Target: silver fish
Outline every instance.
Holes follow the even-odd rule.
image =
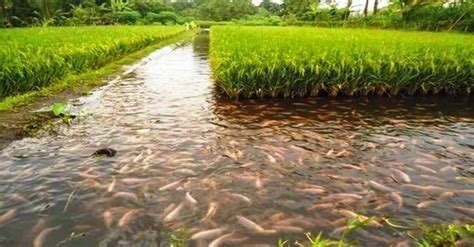
[[[112,192],[114,190],[116,182],[116,180],[114,177],[113,180],[109,185],[107,190],[108,192]]]
[[[247,197],[243,195],[236,193],[229,193],[229,195],[235,198],[237,198],[241,200],[246,202],[246,203],[250,204],[252,203],[250,199]]]
[[[61,227],[62,226],[58,226],[54,227],[48,228],[42,231],[36,237],[33,242],[33,247],[42,247],[48,236],[50,234],[55,231],[59,230]]]
[[[207,230],[199,232],[191,236],[191,240],[210,239],[215,238],[221,236],[223,233],[224,235],[225,229],[223,228],[217,228],[215,229]]]
[[[134,210],[131,210],[122,216],[120,220],[119,220],[117,225],[120,227],[122,227],[128,224],[133,218],[134,217],[140,213],[140,210],[136,209],[132,209]]]
[[[164,221],[167,222],[176,220],[179,216],[181,212],[185,206],[185,204],[186,203],[182,202],[172,211],[164,218]]]
[[[226,239],[227,238],[233,235],[233,233],[228,233],[230,234],[226,234],[216,239],[210,243],[208,247],[218,247],[222,245]]]
[[[403,199],[399,193],[395,192],[391,192],[390,195],[393,200],[396,204],[399,210],[403,205]]]
[[[112,196],[115,198],[120,198],[130,200],[136,202],[138,201],[138,197],[133,193],[129,192],[118,192]]]
[[[371,179],[368,183],[369,187],[380,192],[392,192],[397,191],[393,189],[381,184],[376,182],[372,180]]]
[[[410,183],[411,181],[411,177],[410,179],[409,175],[402,171],[397,169],[392,168],[391,170],[395,173],[395,175],[399,178],[404,182],[406,183]]]
[[[190,192],[187,192],[185,196],[185,201],[190,205],[194,205],[198,203],[196,199],[191,196]]]
[[[0,225],[1,225],[13,219],[16,215],[17,210],[15,209],[9,209],[9,210],[0,216]]]
[[[179,180],[163,186],[159,188],[159,191],[163,191],[176,189],[177,188],[181,185],[182,181],[183,180]]]

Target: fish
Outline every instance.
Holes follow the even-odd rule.
[[[10,199],[16,203],[26,203],[29,201],[26,198],[17,193],[13,193],[12,195],[11,193]]]
[[[340,167],[349,169],[353,169],[362,171],[363,169],[361,167],[349,164],[341,164]]]
[[[114,177],[113,180],[109,185],[107,190],[108,192],[112,192],[114,190],[116,182],[116,180]]]
[[[87,179],[86,179],[82,182],[86,187],[97,188],[102,188],[102,185],[97,181],[93,179],[89,178]]]
[[[0,216],[0,225],[1,225],[13,219],[16,215],[17,210],[15,209],[10,209],[5,212],[5,213]]]
[[[31,231],[31,232],[32,235],[36,235],[41,232],[41,231],[45,226],[46,221],[45,220],[44,218],[39,218],[36,223],[33,227]]]
[[[214,228],[216,229],[207,230],[199,232],[191,236],[192,241],[193,240],[210,239],[215,238],[220,236],[225,233],[225,228]]]
[[[326,153],[327,158],[328,157],[330,157],[334,154],[334,150],[332,149],[330,150]]]
[[[191,196],[190,192],[187,192],[185,196],[185,201],[190,205],[194,205],[198,203],[196,199]]]
[[[409,247],[411,246],[409,241],[406,240],[396,243],[394,247]]]
[[[241,200],[246,202],[246,203],[250,204],[252,203],[250,199],[247,197],[243,195],[236,193],[230,193],[227,195],[233,196],[231,197],[237,198]]]
[[[133,163],[137,163],[143,156],[143,152],[142,152],[132,160]]]
[[[48,236],[50,234],[55,231],[59,230],[62,227],[60,226],[55,226],[57,227],[53,227],[47,228],[39,233],[35,238],[33,242],[33,247],[42,247]]]
[[[338,193],[336,194],[331,194],[327,196],[322,198],[322,200],[337,200],[354,199],[363,199],[363,197],[359,195],[350,193]]]
[[[215,202],[210,202],[209,205],[208,210],[205,216],[201,221],[204,222],[211,220],[211,219],[215,214],[216,213],[218,208],[218,204]]]
[[[255,181],[255,186],[257,189],[261,189],[263,186],[262,182],[259,176],[256,176]]]
[[[458,190],[455,192],[457,195],[470,196],[474,196],[474,190],[470,190],[464,189],[466,190]]]
[[[421,191],[425,192],[429,191],[428,190],[425,186],[413,184],[403,184],[405,185],[400,185],[404,188],[408,188]]]
[[[344,216],[349,218],[353,218],[359,220],[357,221],[363,222],[369,220],[369,217],[359,214],[356,213],[349,210],[344,209],[340,209],[336,211],[338,212]],[[367,224],[370,226],[380,228],[384,226],[378,222],[374,220],[372,220]]]
[[[374,190],[376,190],[380,192],[392,192],[397,191],[393,189],[381,184],[376,182],[372,180],[371,179],[368,183],[368,186]]]
[[[182,202],[164,218],[164,221],[167,222],[176,220],[179,216],[181,212],[185,206],[185,204],[186,203]]]
[[[233,233],[228,233],[230,234],[226,234],[214,240],[210,243],[208,247],[217,247],[221,246],[226,239],[227,238],[233,235]]]
[[[417,167],[421,170],[425,172],[431,173],[433,174],[437,174],[437,171],[434,170],[430,168],[420,165],[414,165]]]
[[[320,204],[316,204],[307,208],[306,210],[309,211],[313,211],[319,209],[326,209],[333,208],[335,205],[332,203],[318,203]]]
[[[120,198],[130,200],[136,202],[138,201],[138,197],[133,193],[129,192],[118,192],[112,196],[115,198]]]
[[[300,227],[292,226],[273,226],[272,229],[280,233],[303,233],[304,231],[304,229]]]
[[[159,188],[159,191],[163,191],[176,189],[177,188],[181,185],[182,181],[183,180],[178,180],[180,181],[176,181],[163,186]]]
[[[121,181],[125,184],[131,185],[132,184],[138,184],[145,183],[149,181],[149,179],[135,178],[126,178]]]
[[[118,171],[118,172],[122,174],[132,173],[135,170],[129,167],[131,166],[128,164],[124,166]]]
[[[176,208],[176,204],[174,203],[172,203],[166,207],[163,212],[163,215],[167,215],[168,214]]]
[[[404,182],[406,183],[410,183],[411,181],[411,177],[410,179],[409,175],[402,171],[397,169],[392,168],[391,170],[395,173],[395,175],[399,178]]]
[[[391,191],[390,196],[396,204],[399,210],[403,205],[403,199],[399,193],[397,192],[392,192]]]
[[[330,236],[335,236],[345,232],[349,230],[349,227],[347,226],[343,226],[339,227],[333,230],[330,234]]]
[[[472,217],[474,217],[474,208],[470,208],[464,207],[457,206],[453,207],[455,210],[464,214],[468,215]]]
[[[428,201],[424,201],[417,204],[417,208],[422,209],[423,209],[427,208],[431,206],[435,203],[437,202],[434,200],[426,200]]]
[[[391,202],[386,202],[388,203],[384,203],[379,205],[374,209],[377,211],[383,210],[391,206],[392,205],[394,204]]]
[[[335,157],[345,157],[353,155],[353,153],[344,149],[344,150],[341,151],[336,154],[335,153]]]
[[[448,192],[443,192],[438,198],[437,200],[441,202],[445,201],[455,196],[455,193],[451,191],[446,191]]]
[[[241,225],[248,230],[253,231],[256,233],[265,234],[272,234],[277,232],[274,230],[266,230],[262,227],[256,223],[250,220],[249,219],[239,215],[237,215],[237,222]]]
[[[104,223],[106,227],[110,230],[112,226],[113,220],[113,215],[111,211],[107,210],[103,213],[103,215]]]
[[[140,210],[138,209],[135,209],[131,210],[122,216],[118,222],[117,226],[122,227],[128,224],[133,218],[134,217],[140,213]]]
[[[277,161],[273,156],[267,153],[266,152],[267,158],[268,159],[270,163],[276,163]]]
[[[304,189],[298,189],[297,191],[310,194],[320,194],[325,192],[325,190],[324,189],[312,188],[306,188]]]

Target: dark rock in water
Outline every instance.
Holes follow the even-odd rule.
[[[94,156],[104,156],[111,157],[115,156],[115,155],[117,151],[111,148],[103,148],[105,149],[100,149],[96,151],[91,155]]]

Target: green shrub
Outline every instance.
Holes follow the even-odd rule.
[[[173,24],[178,23],[178,16],[173,12],[165,11],[161,11],[163,12],[158,13],[156,17],[156,21],[161,23],[164,24],[172,23]]]
[[[132,24],[138,22],[141,18],[141,16],[139,12],[137,11],[122,11],[116,13],[116,17],[118,22],[124,24]]]

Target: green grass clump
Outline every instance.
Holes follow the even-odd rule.
[[[456,246],[456,242],[465,239],[469,239],[474,242],[474,225],[464,224],[466,225],[454,224],[448,225],[430,225],[432,226],[424,225],[419,226],[422,230],[422,236],[418,239],[416,239],[416,243],[418,247],[446,246]]]
[[[272,97],[292,97],[315,96],[322,94],[337,95],[394,95],[433,94],[444,92],[451,94],[471,93],[474,84],[474,36],[465,34],[353,29],[336,29],[293,27],[259,27],[213,26],[211,30],[211,64],[217,86],[231,98]]]
[[[131,53],[150,45],[154,44],[183,32],[184,28],[177,26],[172,27],[160,26],[97,26],[93,27],[64,27],[9,29],[2,29],[0,33],[0,98],[39,89],[46,86],[59,79],[63,78],[67,75],[79,73],[89,69],[95,69],[99,68],[123,55]]]

